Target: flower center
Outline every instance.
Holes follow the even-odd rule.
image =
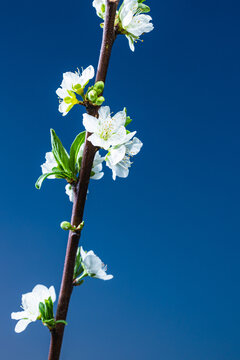
[[[101,138],[106,141],[112,136],[114,128],[113,129],[112,119],[108,120],[103,124],[103,125],[100,130],[100,135],[99,133],[100,138]]]

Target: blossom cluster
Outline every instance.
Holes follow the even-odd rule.
[[[142,146],[142,142],[138,138],[133,136],[137,133],[127,131],[125,126],[127,119],[127,115],[125,109],[112,116],[111,115],[109,106],[104,106],[99,109],[99,117],[96,118],[88,114],[83,114],[83,124],[87,132],[92,133],[87,139],[95,146],[108,151],[105,157],[106,164],[112,171],[112,176],[114,180],[118,177],[126,178],[129,173],[129,169],[131,165],[130,157],[136,155],[140,150]]]
[[[128,40],[129,44],[131,50],[134,51],[135,49],[134,43],[139,40],[141,35],[149,32],[153,30],[153,25],[151,22],[152,19],[151,16],[143,14],[150,11],[150,9],[147,5],[143,4],[144,0],[124,0],[122,4],[117,12],[115,22],[115,26],[119,34],[125,35]],[[92,4],[95,9],[97,14],[101,19],[105,20],[105,0],[94,0]]]
[[[70,151],[70,156],[53,130],[51,130],[52,146],[52,151],[46,153],[45,157],[46,161],[41,165],[42,173],[41,177],[37,180],[37,187],[40,188],[42,181],[46,178],[52,179],[57,178],[65,178],[68,183],[65,187],[66,193],[72,203],[74,200],[74,184],[77,180],[77,177],[81,167],[81,160],[83,156],[85,141],[89,141],[96,147],[106,151],[103,157],[99,151],[96,152],[92,168],[91,179],[99,180],[104,176],[103,167],[103,162],[106,161],[106,166],[112,170],[112,177],[114,181],[117,177],[126,178],[129,174],[129,169],[132,163],[131,158],[139,152],[143,144],[135,135],[137,131],[129,132],[126,128],[132,120],[127,115],[126,108],[112,116],[109,106],[100,106],[97,118],[87,113],[83,113],[83,125],[86,131],[79,134],[72,145]],[[77,75],[71,72],[64,73],[61,88],[56,89],[59,96],[68,92],[72,89],[72,94],[75,89],[83,89],[94,73],[94,68],[90,65],[87,69],[83,70],[82,76],[84,80]],[[66,105],[64,96],[59,108],[60,113]],[[85,138],[87,132],[88,134],[87,140]]]
[[[79,247],[77,252],[75,264],[74,275],[74,281],[76,285],[78,285],[82,283],[83,279],[87,276],[103,280],[110,280],[114,277],[111,275],[107,274],[107,266],[103,264],[102,260],[91,250],[87,252],[83,250],[83,247]]]
[[[84,151],[87,150],[86,143],[90,142],[96,147],[96,151],[92,166],[90,178],[94,180],[99,180],[104,176],[103,163],[105,162],[107,167],[111,169],[113,181],[117,177],[126,178],[129,174],[129,169],[132,163],[131,158],[138,154],[143,144],[136,136],[136,131],[130,131],[126,128],[132,121],[127,114],[126,108],[112,115],[109,106],[101,106],[105,100],[102,95],[104,87],[103,81],[99,81],[86,89],[90,80],[94,78],[95,72],[94,68],[91,64],[85,70],[74,72],[65,72],[60,86],[56,91],[60,102],[58,110],[65,117],[75,105],[81,104],[87,107],[97,107],[98,113],[97,117],[93,116],[88,113],[83,113],[83,125],[85,130],[78,134],[72,143],[69,153],[65,148],[53,129],[51,129],[51,151],[47,152],[45,156],[46,161],[41,166],[42,174],[36,182],[36,186],[39,190],[45,178],[54,179],[65,179],[67,183],[65,190],[70,200],[74,203],[75,190],[78,183]],[[30,323],[39,320],[52,331],[57,323],[67,323],[63,320],[54,320],[53,305],[57,297],[53,285],[49,288],[40,284],[35,286],[31,292],[22,295],[22,311],[12,313],[11,318],[18,321],[15,327],[17,333],[23,332]],[[153,30],[152,18],[144,14],[150,11],[149,7],[142,3],[146,0],[124,0],[116,14],[115,25],[116,33],[125,35],[129,42],[130,49],[134,52],[134,44],[143,33],[147,33]],[[112,279],[113,275],[107,274],[107,268],[96,254],[92,250],[85,252],[81,246],[76,255],[73,279],[73,285],[81,285],[86,277],[91,277],[106,280]],[[93,5],[99,17],[105,20],[105,0],[94,0]],[[61,226],[63,230],[78,231],[82,230],[84,222],[77,226],[71,224],[67,222],[62,222]]]
[[[36,322],[37,320],[41,320],[43,324],[51,329],[58,323],[67,323],[62,320],[55,321],[53,311],[53,304],[56,300],[56,294],[55,289],[52,285],[49,289],[43,285],[39,284],[34,287],[32,291],[22,295],[22,311],[11,313],[11,318],[18,321],[15,327],[15,332],[20,333],[24,331],[31,322]],[[106,274],[107,268],[102,262],[100,258],[91,250],[86,253],[81,246],[78,250],[76,257],[74,276],[73,281],[75,281],[75,285],[80,285],[83,281],[82,279],[86,277],[91,277],[103,280],[109,280],[113,278],[113,275]]]
[[[54,287],[52,285],[49,289],[45,286],[40,284],[35,286],[31,292],[22,295],[22,307],[23,311],[18,312],[14,312],[11,314],[11,318],[18,321],[15,327],[15,332],[19,333],[25,330],[27,326],[31,323],[41,319],[40,308],[39,310],[39,305],[50,298],[51,298],[53,304],[56,299],[56,295]]]

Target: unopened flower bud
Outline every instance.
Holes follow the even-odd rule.
[[[90,90],[92,91],[89,91],[88,95],[88,99],[92,102],[94,103],[96,101],[97,97],[97,92],[94,90]]]
[[[60,227],[64,230],[74,230],[75,229],[69,222],[65,221],[63,221],[60,225]]]
[[[100,96],[100,98],[99,96],[95,102],[95,104],[99,106],[102,105],[102,104],[105,100],[106,99],[102,96]]]
[[[103,92],[104,88],[104,83],[103,81],[100,81],[96,82],[93,88],[94,88],[94,89],[97,93],[97,95],[99,95]]]
[[[82,230],[84,226],[84,221],[82,221],[78,226],[76,229],[77,230]]]

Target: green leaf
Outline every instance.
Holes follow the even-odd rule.
[[[81,264],[81,261],[80,248],[78,248],[75,261],[74,274],[73,278],[76,279],[83,271],[84,270]]]
[[[38,179],[35,184],[35,187],[38,189],[40,189],[44,180],[48,177],[52,175],[54,175],[58,177],[59,178],[64,178],[67,176],[64,176],[65,173],[59,170],[57,172],[55,169],[55,171],[48,173],[42,174]]]
[[[72,174],[67,173],[56,168],[53,169],[57,169],[49,173],[42,174],[38,179],[35,184],[35,187],[39,190],[41,187],[44,180],[48,177],[52,175],[56,175],[54,176],[58,179],[67,179],[72,180],[73,176],[69,176]]]
[[[45,306],[44,303],[40,302],[39,305],[39,311],[41,315],[42,320],[45,320],[46,318]]]
[[[79,171],[79,167],[77,163],[78,155],[81,145],[84,143],[85,139],[85,131],[84,131],[77,135],[71,146],[70,153],[70,158],[69,165],[70,163],[70,168],[74,175]],[[77,166],[77,171],[76,168],[76,164]]]
[[[49,297],[48,300],[45,300],[46,307],[48,312],[48,319],[50,319],[54,318],[53,307],[53,303],[51,297]]]
[[[125,106],[124,110],[126,114],[126,118],[125,127],[129,125],[132,121],[132,119],[128,116],[127,115],[127,110]]]
[[[45,300],[45,319],[48,320],[52,318],[51,314],[51,310],[49,306],[48,300]]]
[[[60,140],[53,129],[50,130],[51,134],[51,137],[52,151],[56,161],[61,168],[62,168],[68,172],[70,171],[69,158],[69,156],[66,150],[63,146]]]
[[[128,115],[126,118],[125,127],[129,125],[132,121],[132,120]]]

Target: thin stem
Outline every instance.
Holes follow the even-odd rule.
[[[75,231],[70,231],[69,234],[63,273],[61,286],[58,303],[56,316],[56,320],[66,320],[70,300],[73,288],[73,279],[75,260],[81,232]],[[72,213],[71,224],[77,226],[82,222],[86,198],[91,171],[94,158],[97,148],[92,145],[87,139],[91,133],[87,133],[85,143],[83,156],[79,178],[77,183],[74,189],[75,193],[73,208]],[[116,35],[114,25],[116,12],[119,0],[106,0],[105,24],[104,27],[102,43],[99,60],[96,81],[105,81],[106,77],[112,48]],[[56,328],[51,331],[51,340],[48,360],[59,360],[60,356],[65,324],[57,323]],[[92,106],[87,107],[87,112],[91,115],[97,117],[98,115],[98,107]]]
[[[74,282],[77,286],[78,284],[78,282],[83,279],[83,278],[87,276],[87,272],[84,271],[79,277],[74,280]]]

